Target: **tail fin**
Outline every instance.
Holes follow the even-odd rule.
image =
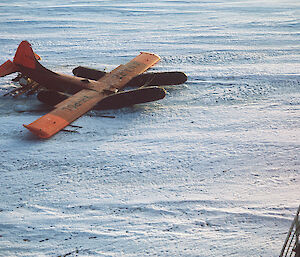
[[[32,69],[36,69],[37,65],[37,60],[35,56],[36,56],[32,49],[30,44],[26,41],[22,41],[19,46],[14,57],[13,63],[28,68]]]
[[[35,69],[36,67],[37,60],[41,60],[41,57],[35,53],[33,51],[30,44],[26,41],[22,41],[19,46],[16,52],[13,62],[9,60],[4,63],[0,66],[0,77],[3,77],[7,75],[11,74],[15,72],[19,72],[20,70],[18,66],[16,65],[21,65],[25,67]]]
[[[7,61],[0,66],[0,77],[4,77],[5,76],[13,73],[19,71],[18,67],[12,62],[9,60]]]

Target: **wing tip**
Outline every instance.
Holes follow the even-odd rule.
[[[30,123],[29,125],[23,124],[24,127],[34,134],[40,138],[48,138],[52,136],[50,135],[46,132],[41,129],[42,128],[38,128],[34,126],[33,127]]]
[[[153,56],[158,59],[160,60],[162,58],[158,55],[153,53],[143,51],[139,52],[142,54],[147,54]]]
[[[27,125],[23,124],[24,127],[37,136],[41,138],[49,138],[51,137],[69,124],[69,122],[59,116],[48,113],[35,121]]]

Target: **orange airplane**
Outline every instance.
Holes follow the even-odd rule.
[[[160,57],[151,53],[142,52],[136,57],[126,64],[119,66],[111,72],[106,74],[98,80],[94,80],[73,76],[59,74],[49,70],[42,66],[37,60],[39,56],[33,52],[30,44],[26,41],[22,41],[19,46],[14,57],[13,62],[9,60],[0,66],[0,77],[10,74],[17,71],[28,77],[47,88],[54,91],[64,91],[67,87],[78,92],[59,103],[55,107],[52,111],[33,122],[23,126],[41,138],[49,138],[67,126],[75,120],[93,108],[98,102],[122,89],[127,83],[135,77],[148,69],[159,61]],[[161,98],[165,96],[165,91],[161,88]]]

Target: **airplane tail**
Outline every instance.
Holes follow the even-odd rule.
[[[19,69],[18,65],[21,65],[27,68],[35,69],[37,66],[37,60],[41,60],[41,57],[35,53],[33,51],[30,44],[26,41],[22,41],[19,46],[16,52],[13,62],[9,60],[4,63],[0,66],[0,77],[3,77],[7,75],[11,74],[15,72],[20,72],[20,67]]]
[[[37,68],[37,60],[33,51],[30,44],[26,41],[22,41],[19,46],[14,57],[13,63],[19,65],[20,65],[26,68],[35,69]]]
[[[37,61],[41,59],[38,55],[34,53],[30,44],[26,41],[22,41],[19,45],[13,60],[13,64],[18,67],[19,71],[24,75],[30,78],[40,84],[46,87],[50,85],[49,84],[48,77],[56,73],[51,71],[46,68],[41,64]],[[53,89],[53,85],[51,88]]]

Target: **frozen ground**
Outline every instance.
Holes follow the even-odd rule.
[[[166,1],[78,1],[10,1],[2,0],[0,4],[0,63],[12,58],[19,43],[25,39],[29,40],[45,66],[56,71],[68,73],[78,65],[110,70],[121,63],[125,63],[141,51],[150,51],[161,55],[162,61],[153,69],[158,71],[177,70],[186,72],[189,77],[187,84],[167,88],[169,95],[161,101],[115,111],[91,112],[73,123],[83,127],[77,134],[61,132],[49,140],[38,140],[21,126],[30,123],[45,113],[35,98],[0,98],[0,256],[249,256],[278,256],[287,232],[300,201],[299,153],[300,123],[300,4],[298,0],[278,1],[269,0]],[[0,79],[1,96],[11,88],[11,76]],[[101,118],[102,114],[115,115],[115,119]]]

